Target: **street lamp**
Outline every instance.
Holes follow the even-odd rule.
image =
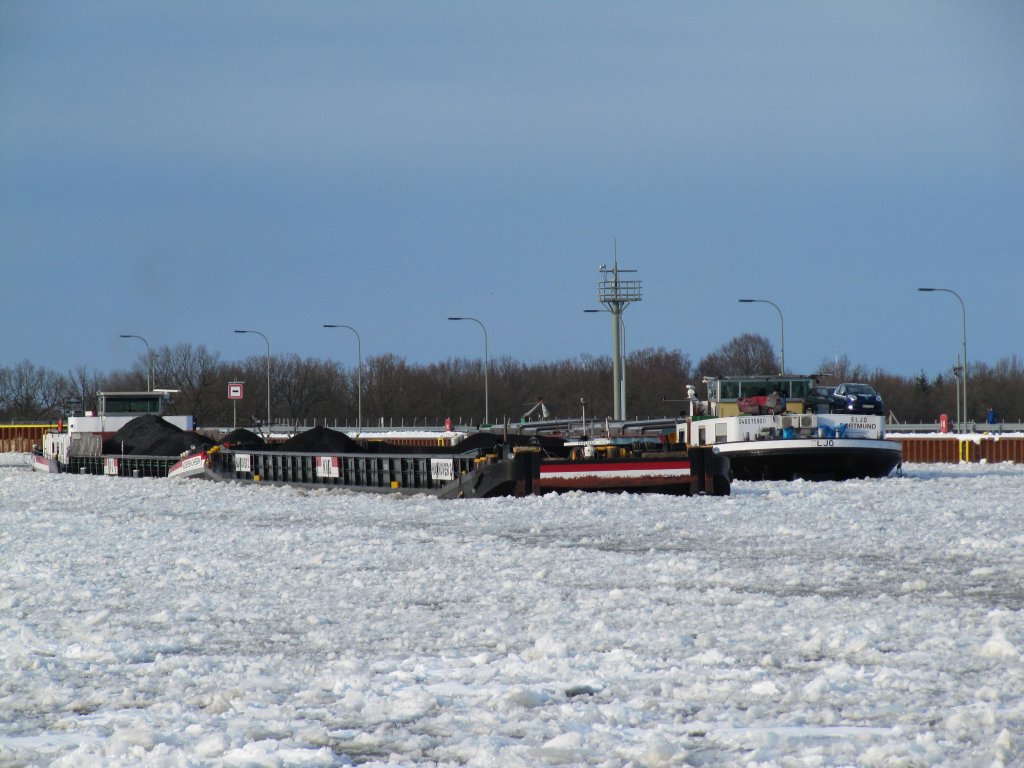
[[[783,314],[778,305],[771,301],[762,299],[738,299],[742,303],[764,303],[769,304],[775,308],[779,315],[780,319],[780,355],[781,375],[785,375],[784,339],[784,321]]]
[[[141,340],[145,344],[147,352],[147,369],[148,373],[147,384],[147,391],[152,391],[153,387],[153,373],[152,358],[148,342],[142,336],[130,334],[120,334],[120,338],[133,338]]]
[[[490,425],[489,411],[488,374],[489,364],[488,337],[486,328],[480,320],[472,317],[448,317],[448,321],[470,321],[475,322],[481,327],[484,337],[484,350],[485,354],[484,361],[485,406],[485,416],[484,420],[485,424]]]
[[[265,340],[267,351],[267,435],[269,438],[271,427],[271,410],[270,406],[271,400],[271,361],[269,339],[262,333],[255,330],[235,330],[234,333],[245,334],[247,333],[259,335]]]
[[[619,411],[622,418],[626,419],[626,372],[625,368],[626,354],[626,338],[624,318],[620,312],[618,315],[618,324],[620,332],[619,339],[619,350],[620,364],[618,368],[619,382],[619,394],[620,398]],[[593,314],[600,313],[613,312],[609,309],[584,309],[583,312]]]
[[[943,292],[951,294],[956,297],[960,304],[961,310],[962,327],[963,381],[963,410],[962,431],[966,431],[968,414],[967,397],[968,364],[967,355],[966,328],[966,314],[964,302],[958,293],[951,289],[943,288],[918,288],[917,290],[921,292]]]
[[[352,326],[339,324],[323,324],[323,328],[341,328],[350,330],[355,334],[357,341],[358,364],[357,373],[357,436],[361,429],[362,422],[361,393],[362,389],[361,380],[362,359],[361,354],[361,340],[358,332]]]

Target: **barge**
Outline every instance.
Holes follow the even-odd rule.
[[[183,457],[170,467],[167,476],[171,478],[201,478],[209,480],[311,486],[370,493],[423,494],[446,498],[483,498],[499,496],[524,496],[536,493],[537,462],[535,453],[514,451],[501,454],[484,454],[478,449],[462,453],[418,454],[405,452],[341,453],[294,452],[286,450],[237,450],[214,447]]]
[[[729,495],[728,459],[705,447],[682,447],[649,437],[625,434],[613,437],[566,439],[564,455],[544,458],[540,464],[538,482],[542,491],[600,490],[604,491],[685,495],[700,493],[715,495]]]
[[[412,448],[376,444],[374,452],[295,452],[287,449],[258,451],[217,446],[183,457],[168,471],[168,477],[196,477],[221,480],[330,487],[365,492],[411,494],[424,493],[445,498],[474,498],[496,496],[520,496],[577,491],[656,493],[675,495],[729,495],[727,458],[715,456],[710,448],[695,447],[688,450],[651,450],[651,446],[633,441],[604,439],[536,442],[482,432],[463,440],[476,446],[456,444],[446,451],[411,452]]]
[[[193,416],[163,414],[168,392],[121,392],[97,392],[97,411],[79,410],[73,405],[65,409],[65,415],[56,428],[44,433],[41,446],[32,451],[32,469],[48,473],[66,472],[136,476],[166,476],[183,451],[191,451],[214,442],[195,433]],[[154,430],[148,425],[161,425]]]
[[[354,440],[342,432],[319,426],[279,443],[268,443],[249,431],[239,430],[218,443],[169,421],[157,408],[147,405],[144,414],[125,420],[119,431],[89,431],[83,427],[112,427],[119,423],[104,412],[102,424],[69,419],[68,427],[45,435],[42,448],[33,455],[34,470],[131,477],[203,478],[213,480],[325,487],[372,493],[425,494],[446,498],[476,498],[581,491],[723,495],[729,493],[727,458],[715,456],[710,448],[673,446],[664,440],[639,440],[635,438],[568,439],[552,436],[530,436],[484,431],[463,435],[459,440],[398,445],[376,440]],[[109,397],[100,402],[119,402]]]

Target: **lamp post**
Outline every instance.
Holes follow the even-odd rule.
[[[619,392],[620,402],[619,406],[621,417],[626,419],[626,372],[625,368],[626,354],[626,335],[624,322],[624,318],[621,313],[618,316],[618,323],[620,332],[619,337],[619,350],[620,364],[618,368],[619,384]],[[585,309],[584,313],[596,314],[599,313],[611,312],[611,310]]]
[[[141,336],[132,334],[120,334],[120,338],[133,338],[141,340],[145,345],[147,352],[147,391],[152,391],[153,387],[153,373],[152,358],[149,345],[145,338]]]
[[[255,330],[235,330],[235,333],[246,334],[246,333],[259,335],[263,338],[266,344],[267,354],[267,429],[269,438],[271,427],[271,410],[270,406],[271,402],[271,361],[269,339],[262,333]]]
[[[963,382],[963,395],[962,399],[963,405],[963,417],[961,430],[966,432],[968,415],[967,396],[968,362],[967,355],[966,326],[966,314],[964,302],[958,293],[952,289],[944,288],[918,288],[917,290],[921,292],[943,292],[951,294],[956,297],[960,304],[962,325],[962,344],[963,366],[962,370]],[[961,415],[958,412],[958,420]]]
[[[489,367],[488,337],[486,328],[480,320],[472,317],[448,317],[448,321],[470,321],[475,322],[481,327],[484,337],[484,375],[485,397],[485,415],[484,422],[489,425],[490,424],[489,413],[488,371]]]
[[[361,430],[362,422],[361,393],[362,389],[361,380],[362,359],[361,354],[361,339],[359,333],[352,326],[340,324],[324,324],[323,328],[341,328],[350,330],[354,333],[357,341],[357,351],[358,357],[357,380],[357,436]]]
[[[779,306],[770,300],[758,299],[738,299],[742,303],[764,303],[769,304],[775,308],[779,315],[780,319],[780,363],[781,369],[780,374],[785,375],[784,337],[784,321],[783,314]]]
[[[953,376],[955,385],[956,403],[956,420],[958,430],[961,429],[961,378],[962,372],[961,359],[961,355],[958,351],[956,364],[953,368]]]

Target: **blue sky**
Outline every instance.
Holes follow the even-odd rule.
[[[119,334],[143,335],[152,346],[202,343],[228,361],[264,353],[261,338],[233,334],[235,327],[261,330],[275,353],[355,360],[351,334],[321,328],[324,323],[350,324],[360,331],[364,357],[391,352],[416,362],[483,355],[480,329],[447,316],[475,316],[488,327],[490,353],[532,362],[611,352],[610,319],[581,311],[596,307],[596,286],[617,242],[619,266],[638,270],[645,297],[625,311],[627,346],[679,348],[695,361],[741,333],[755,332],[779,343],[779,318],[772,306],[740,304],[738,298],[768,298],[784,311],[787,368],[806,372],[838,354],[864,366],[912,375],[949,369],[961,346],[960,306],[952,295],[916,293],[918,285],[954,288],[966,303],[969,356],[988,363],[1024,352],[1024,4],[1016,2],[699,3],[257,2],[12,2],[0,3],[0,258],[5,289],[0,304],[0,366],[26,359],[51,368],[128,369],[140,359],[142,345]]]

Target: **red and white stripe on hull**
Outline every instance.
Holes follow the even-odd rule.
[[[43,455],[34,453],[32,456],[32,470],[50,473],[59,473],[59,466],[56,460]]]
[[[537,483],[544,490],[560,491],[581,490],[588,491],[617,490],[634,490],[640,492],[657,492],[679,494],[689,493],[692,482],[690,460],[630,460],[621,461],[558,461],[542,462]]]
[[[604,462],[560,462],[542,463],[540,469],[540,479],[595,477],[602,478],[641,478],[690,476],[690,464],[689,460],[667,461],[650,461]]]

